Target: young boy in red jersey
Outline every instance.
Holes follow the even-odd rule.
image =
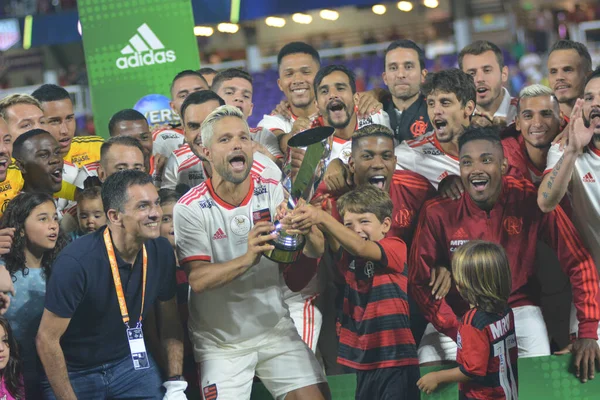
[[[335,255],[338,270],[345,279],[344,300],[339,337],[338,363],[357,370],[356,399],[382,399],[389,398],[410,400],[420,398],[416,382],[420,377],[415,342],[410,329],[407,295],[407,251],[405,243],[397,237],[385,237],[391,226],[393,205],[388,193],[371,185],[366,185],[358,188],[340,197],[336,205],[344,222],[343,225],[325,211],[308,205],[303,205],[295,209],[290,217],[293,230],[288,232],[304,232],[314,225],[324,232],[330,249]]]
[[[457,340],[458,345],[457,360],[459,367],[427,374],[418,381],[418,387],[430,395],[441,383],[459,382],[459,399],[475,399],[492,400],[496,399],[517,400],[517,364],[518,352],[514,324],[514,315],[508,304],[508,299],[511,293],[511,275],[508,261],[505,251],[499,244],[476,240],[457,248],[452,261],[452,270],[458,291],[470,305],[471,309],[465,313],[459,325]]]

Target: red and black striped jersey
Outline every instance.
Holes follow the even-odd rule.
[[[359,370],[372,370],[382,368],[412,365],[418,365],[415,342],[410,329],[407,289],[406,245],[398,238],[387,237],[377,242],[382,252],[382,260],[378,262],[367,261],[353,257],[348,252],[343,251],[337,266],[345,281],[338,354],[338,363]]]
[[[596,339],[600,310],[599,278],[593,260],[583,244],[574,226],[559,206],[552,212],[544,214],[537,205],[537,189],[527,180],[504,176],[500,196],[490,211],[481,210],[466,191],[459,200],[435,198],[423,206],[414,238],[409,259],[409,272],[410,292],[427,319],[441,332],[456,340],[458,324],[457,316],[461,315],[468,309],[468,305],[460,296],[453,285],[445,299],[437,300],[431,295],[430,272],[433,267],[443,265],[450,267],[453,252],[459,247],[471,240],[485,240],[500,244],[506,250],[511,270],[512,292],[509,298],[509,304],[512,308],[527,305],[539,305],[539,284],[535,276],[536,272],[535,256],[538,240],[544,241],[556,252],[562,268],[570,280],[582,338]]]
[[[459,399],[473,399],[492,400],[497,399],[518,400],[518,375],[517,366],[518,350],[514,324],[514,316],[512,311],[508,306],[502,314],[489,313],[475,308],[471,309],[465,313],[459,326],[457,341],[458,346],[457,355],[457,362],[462,373],[471,378],[468,382],[459,383]]]

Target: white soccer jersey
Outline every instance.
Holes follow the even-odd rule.
[[[73,184],[79,188],[83,190],[85,180],[89,177],[97,177],[98,173],[97,171],[100,165],[100,162],[95,162],[84,165],[80,168]]]
[[[440,182],[448,175],[459,175],[459,162],[458,158],[447,154],[443,151],[434,131],[431,131],[413,140],[404,141],[395,147],[395,154],[397,158],[397,165],[396,169],[413,171],[423,176],[430,181],[433,186],[437,189]]]
[[[259,127],[255,128],[250,128],[250,133],[253,140],[258,143],[265,147],[272,155],[278,158],[282,158],[283,154],[280,149],[277,137],[268,129],[263,127]]]
[[[182,129],[178,128],[163,128],[157,130],[153,132],[152,136],[153,140],[153,155],[160,154],[165,157],[169,157],[172,152],[182,146],[184,142],[184,133]]]
[[[264,115],[262,120],[259,122],[258,127],[266,128],[272,132],[276,130],[280,130],[286,133],[291,132],[293,125],[297,118],[295,115],[291,114],[292,118],[286,118],[278,114],[271,115]]]
[[[591,144],[586,147],[581,155],[577,158],[569,187],[569,193],[572,204],[572,219],[583,240],[590,252],[594,260],[596,267],[600,269],[600,151]],[[563,152],[559,150],[559,143],[550,148],[547,158],[547,166],[544,173],[550,173],[556,164],[562,156]]]
[[[280,181],[264,178],[252,173],[248,194],[240,206],[234,207],[220,199],[215,193],[210,179],[191,190],[179,200],[174,209],[174,229],[179,260],[183,264],[190,261],[204,261],[212,263],[223,263],[244,255],[247,250],[248,233],[257,221],[272,221],[276,213],[277,206],[285,199]],[[224,286],[199,293],[190,292],[189,303],[189,325],[197,361],[202,361],[210,350],[216,347],[233,346],[243,341],[245,345],[259,339],[275,327],[280,320],[289,314],[283,302],[279,281],[279,266],[263,256],[259,262],[245,273]]]

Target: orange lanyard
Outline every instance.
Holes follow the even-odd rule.
[[[103,236],[107,251],[116,292],[124,324],[129,328],[129,320],[130,320],[120,277],[114,249],[111,239],[108,227],[106,227]],[[141,327],[144,306],[146,285],[147,273],[147,254],[145,244],[142,249],[143,251],[143,260],[142,267],[143,271],[142,294],[142,301],[139,319],[137,327]]]

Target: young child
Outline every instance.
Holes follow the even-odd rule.
[[[459,367],[452,369],[429,373],[419,380],[418,385],[421,390],[429,394],[435,390],[440,383],[459,382],[460,398],[479,399],[501,399],[514,400],[518,399],[517,386],[517,361],[518,351],[515,333],[513,312],[507,303],[511,290],[511,274],[506,254],[503,248],[495,243],[480,241],[471,241],[454,251],[452,263],[452,273],[459,293],[472,307],[462,318],[458,331],[457,342],[458,347],[457,360]]]
[[[324,234],[331,250],[335,255],[338,269],[345,279],[344,298],[339,339],[338,363],[356,370],[357,378],[356,399],[381,399],[388,398],[412,400],[420,398],[416,383],[420,377],[415,342],[410,329],[407,297],[406,244],[397,237],[385,237],[391,227],[393,206],[389,195],[376,187],[369,185],[354,190],[340,197],[337,204],[344,226],[326,212],[312,206],[302,205],[292,212],[288,221],[292,226],[290,233],[303,233],[315,224]]]
[[[82,190],[77,197],[77,216],[79,229],[75,232],[71,233],[71,237],[73,240],[88,233],[94,232],[101,227],[106,225],[107,223],[106,215],[103,208],[103,203],[101,197],[101,187],[93,186]]]
[[[0,399],[7,400],[17,400],[25,398],[23,383],[21,373],[21,362],[19,356],[17,343],[13,335],[12,330],[8,321],[5,317],[0,317],[0,372],[1,376],[0,387]]]

